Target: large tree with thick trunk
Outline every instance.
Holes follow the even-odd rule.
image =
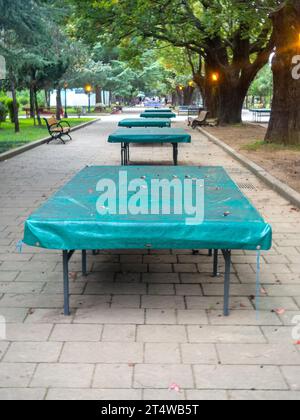
[[[281,2],[276,0],[164,0],[157,1],[149,0],[121,0],[117,2],[82,0],[73,0],[79,10],[77,23],[80,34],[92,42],[96,40],[99,34],[104,32],[112,34],[115,40],[128,39],[134,40],[137,36],[164,41],[176,47],[184,47],[192,54],[197,54],[204,64],[194,73],[194,79],[204,96],[206,104],[210,111],[212,116],[217,116],[222,123],[239,123],[241,119],[242,106],[249,87],[260,69],[267,63],[273,48],[272,31],[271,22],[268,18],[268,13],[275,9]],[[212,80],[213,73],[219,74],[217,83]]]
[[[272,67],[274,78],[274,94],[272,108],[271,119],[266,137],[266,141],[281,144],[300,145],[300,66],[298,65],[300,62],[300,0],[288,0],[281,8],[271,15],[274,29],[274,40],[276,48],[276,52],[273,59]]]

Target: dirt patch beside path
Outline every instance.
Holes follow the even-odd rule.
[[[259,125],[247,124],[227,127],[205,128],[206,131],[220,139],[240,153],[253,161],[265,169],[270,173],[293,188],[300,193],[300,147],[290,148],[274,145],[264,144],[263,140],[266,132],[266,128]]]

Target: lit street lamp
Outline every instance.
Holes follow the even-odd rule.
[[[88,96],[88,111],[90,114],[91,110],[91,98],[92,86],[89,84],[88,83],[85,87],[85,91]]]
[[[220,78],[220,74],[217,72],[213,72],[211,75],[211,79],[213,83],[218,83]]]
[[[65,107],[64,118],[68,118],[67,107],[67,93],[68,83],[66,82],[64,83],[65,95]]]

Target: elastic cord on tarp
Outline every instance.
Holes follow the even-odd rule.
[[[261,287],[260,280],[261,265],[260,262],[261,255],[261,251],[260,246],[257,251],[257,258],[256,277],[256,312],[257,318],[259,318],[260,302]]]
[[[22,253],[23,243],[23,242],[21,239],[18,243],[17,241],[16,248],[19,253]]]

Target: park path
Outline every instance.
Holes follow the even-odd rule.
[[[206,256],[184,251],[100,253],[99,257],[89,257],[90,276],[81,278],[79,256],[75,256],[72,265],[71,303],[72,317],[62,317],[62,267],[60,253],[24,247],[22,253],[17,253],[16,244],[22,238],[24,221],[29,214],[85,165],[117,165],[120,161],[119,145],[108,145],[105,140],[117,123],[111,118],[104,119],[74,134],[74,140],[65,146],[58,144],[45,145],[0,164],[0,314],[7,322],[7,339],[0,341],[0,399],[186,399],[293,399],[300,399],[300,347],[292,336],[294,316],[300,315],[300,213],[225,153],[197,132],[192,132],[193,144],[180,146],[180,163],[187,165],[223,165],[274,228],[274,246],[271,252],[263,254],[262,279],[264,291],[261,301],[261,310],[258,320],[251,297],[255,294],[255,254],[235,251],[233,258],[232,313],[226,320],[221,313],[223,291],[222,279],[211,279],[211,260]],[[132,147],[132,160],[140,162],[171,162],[171,147]],[[180,393],[167,390],[174,382],[180,386]]]

